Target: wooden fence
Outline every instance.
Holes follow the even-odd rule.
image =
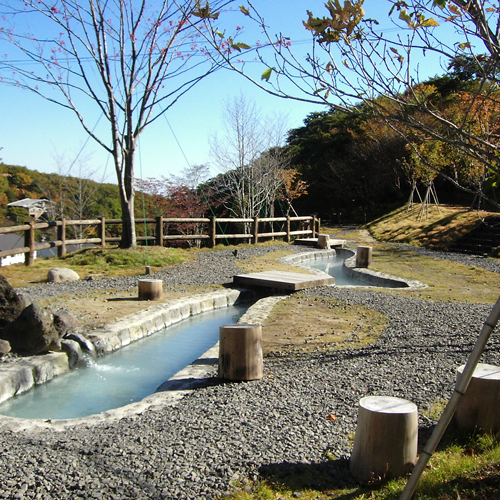
[[[165,218],[160,216],[154,219],[147,219],[136,222],[136,228],[146,226],[145,236],[137,236],[137,243],[145,242],[160,246],[164,246],[167,242],[177,240],[206,240],[207,246],[214,247],[218,241],[224,241],[245,239],[254,244],[260,239],[281,238],[290,243],[295,236],[316,237],[320,229],[320,220],[314,216],[262,218]],[[33,265],[36,251],[52,248],[57,248],[57,253],[59,257],[65,256],[69,245],[93,244],[105,247],[107,243],[115,243],[120,241],[120,237],[106,237],[106,228],[112,225],[121,225],[122,219],[106,219],[102,217],[98,219],[84,220],[71,220],[63,219],[59,221],[45,222],[38,222],[32,221],[23,225],[0,228],[0,234],[17,233],[24,232],[24,247],[0,251],[0,258],[25,253],[25,265]],[[96,237],[73,239],[67,239],[67,229],[72,226],[77,226],[81,228],[91,226]],[[56,240],[37,242],[35,238],[35,231],[56,229]],[[188,227],[195,224],[197,228],[196,234],[183,234],[179,229],[184,225]],[[230,225],[231,234],[225,233],[222,227],[225,224]],[[175,224],[175,232],[180,234],[169,234],[168,227]],[[149,236],[148,225],[154,224],[154,228]],[[275,223],[280,223],[281,227],[275,232],[274,228]]]

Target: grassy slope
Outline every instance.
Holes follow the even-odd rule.
[[[431,205],[423,214],[421,204],[414,204],[410,211],[404,206],[370,223],[368,227],[372,235],[379,241],[403,243],[430,248],[446,248],[454,241],[458,239],[481,223],[481,220],[490,215],[500,215],[487,212],[480,212],[459,207]]]

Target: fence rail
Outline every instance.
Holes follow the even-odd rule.
[[[137,236],[137,241],[151,243],[157,246],[164,246],[166,242],[174,241],[207,240],[208,247],[213,247],[221,240],[238,240],[245,239],[254,244],[264,238],[282,238],[290,244],[292,237],[300,236],[316,237],[320,230],[320,219],[314,216],[250,218],[167,218],[161,217],[144,219],[136,222],[136,227],[146,227],[145,236]],[[105,247],[107,243],[119,242],[121,238],[114,236],[106,236],[106,228],[110,225],[118,225],[122,224],[122,219],[106,219],[102,217],[98,219],[78,220],[69,220],[65,219],[48,222],[31,222],[23,225],[6,227],[0,227],[0,235],[12,233],[24,233],[24,247],[0,251],[0,258],[25,253],[25,263],[28,267],[33,264],[36,251],[52,248],[57,248],[57,253],[60,258],[67,253],[67,245],[94,244]],[[72,226],[87,227],[93,227],[98,237],[67,239],[67,228]],[[37,242],[35,238],[35,231],[56,229],[56,240]],[[230,224],[231,234],[225,232],[222,228],[222,224]],[[147,224],[154,224],[154,228],[148,236]],[[274,223],[282,223],[280,230],[274,231]],[[182,232],[182,225],[186,225],[186,233]],[[194,229],[188,227],[196,224]],[[168,227],[175,224],[174,228]]]

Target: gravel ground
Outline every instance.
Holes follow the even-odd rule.
[[[247,259],[255,255],[262,255],[266,253],[282,250],[301,252],[311,251],[310,248],[302,246],[277,245],[262,247],[247,247],[238,249],[238,254],[235,258],[232,250],[224,250],[216,252],[203,252],[198,254],[196,260],[158,272],[151,276],[155,279],[163,279],[165,289],[174,289],[178,286],[187,285],[203,285],[232,283],[233,276],[242,273],[242,268],[237,266],[236,261]],[[27,303],[43,298],[52,297],[64,294],[71,294],[88,291],[104,290],[113,288],[122,289],[137,288],[137,276],[130,276],[126,277],[110,278],[53,283],[17,289],[16,291],[24,296]]]
[[[320,481],[310,485],[323,488],[355,484],[348,472],[348,458],[352,444],[347,437],[355,431],[358,400],[365,395],[390,395],[412,400],[421,410],[451,395],[454,384],[456,367],[464,363],[490,310],[492,305],[426,302],[403,296],[364,290],[325,287],[308,290],[308,294],[329,297],[375,309],[388,316],[389,324],[382,337],[372,346],[335,353],[291,357],[265,358],[263,380],[244,383],[220,383],[214,376],[207,387],[198,389],[173,406],[147,411],[141,415],[91,427],[84,426],[61,432],[44,430],[0,433],[0,472],[2,479],[0,498],[83,499],[161,498],[172,499],[216,498],[231,489],[231,481],[251,479],[268,474],[283,476],[308,471],[319,472]],[[164,273],[165,284],[227,283],[235,272],[233,255],[228,250],[214,254],[201,254],[197,262],[177,267]],[[481,362],[500,363],[499,338],[493,335]],[[39,294],[67,293],[70,284],[38,287],[40,291],[30,290],[27,297],[33,301]],[[127,277],[117,280],[78,282],[77,287],[129,286]],[[241,249],[238,258],[274,249]],[[421,434],[425,435],[432,422],[420,415]],[[482,267],[487,259],[467,257],[464,262]],[[461,261],[465,256],[452,254],[446,257]],[[326,454],[333,454],[338,459],[328,462]],[[337,419],[327,419],[332,413]]]

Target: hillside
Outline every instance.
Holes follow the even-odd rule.
[[[422,214],[422,204],[414,204],[410,210],[403,206],[369,223],[368,227],[373,237],[382,242],[402,243],[436,249],[446,249],[454,242],[478,226],[487,216],[500,214],[491,212],[472,210],[462,207],[443,205],[430,205],[427,212]]]
[[[21,208],[8,207],[7,204],[23,198],[48,198],[51,202],[48,214],[49,219],[57,219],[63,217],[77,219],[90,218],[101,215],[107,218],[120,218],[121,214],[118,187],[110,183],[100,183],[88,178],[65,175],[43,173],[23,167],[0,163],[0,226],[13,225],[23,222],[26,218],[26,211]]]

